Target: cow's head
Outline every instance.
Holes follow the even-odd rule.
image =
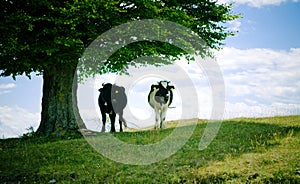
[[[153,90],[157,90],[157,91],[155,95],[155,101],[156,101],[162,104],[165,104],[169,102],[170,103],[169,99],[172,100],[172,91],[175,87],[171,85],[169,85],[170,81],[160,81],[159,80],[158,85],[153,85]]]

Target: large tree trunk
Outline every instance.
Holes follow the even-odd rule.
[[[37,135],[44,136],[62,136],[71,131],[76,131],[80,128],[86,128],[79,114],[77,103],[77,76],[75,75],[76,71],[76,66],[71,66],[67,64],[62,64],[56,66],[48,67],[44,70],[43,77],[44,82],[43,87],[42,107],[41,118],[41,122],[39,127],[37,131]]]

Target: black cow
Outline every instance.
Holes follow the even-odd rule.
[[[110,114],[109,115],[111,122],[111,132],[115,132],[115,122],[116,114],[120,115],[119,116],[120,132],[124,131],[123,130],[122,127],[122,123],[123,121],[125,127],[127,127],[126,121],[123,117],[123,110],[127,104],[127,97],[125,93],[125,88],[120,86],[109,84],[111,83],[105,83],[107,84],[102,84],[103,87],[99,89],[100,95],[99,93],[98,103],[102,116],[102,120],[103,124],[102,128],[102,132],[105,132],[106,114]]]
[[[148,96],[148,102],[152,108],[154,108],[156,116],[155,117],[155,129],[159,128],[158,127],[158,122],[160,117],[160,128],[165,128],[165,123],[166,113],[168,108],[172,102],[173,98],[173,94],[172,90],[176,88],[168,83],[171,83],[168,81],[159,81],[158,84],[155,85],[151,85],[151,89]]]

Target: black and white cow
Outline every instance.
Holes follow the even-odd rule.
[[[105,132],[106,114],[109,114],[110,119],[111,123],[111,132],[115,132],[115,123],[116,115],[117,113],[119,117],[120,131],[121,132],[123,131],[122,127],[122,123],[123,121],[125,127],[127,127],[126,121],[123,117],[123,111],[125,107],[127,104],[127,97],[125,92],[125,88],[120,86],[109,84],[111,83],[105,83],[107,84],[102,84],[103,87],[98,90],[100,92],[98,100],[98,105],[99,105],[102,117],[102,121],[103,125],[102,128],[102,132]]]
[[[172,102],[173,98],[173,94],[172,90],[176,88],[175,87],[171,85],[168,84],[171,82],[167,81],[159,81],[158,84],[154,85],[155,84],[151,85],[151,89],[148,96],[148,102],[153,109],[154,107],[155,113],[155,129],[159,128],[158,127],[158,122],[160,118],[160,128],[165,128],[165,123],[166,113],[168,108]]]

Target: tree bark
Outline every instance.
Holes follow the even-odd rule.
[[[40,136],[61,136],[65,135],[69,132],[76,131],[80,128],[86,128],[79,114],[77,103],[77,84],[76,65],[74,66],[66,64],[60,64],[62,65],[51,66],[46,68],[43,73],[43,82],[44,80],[43,88],[42,107],[41,118],[41,122],[39,127],[36,133]]]

